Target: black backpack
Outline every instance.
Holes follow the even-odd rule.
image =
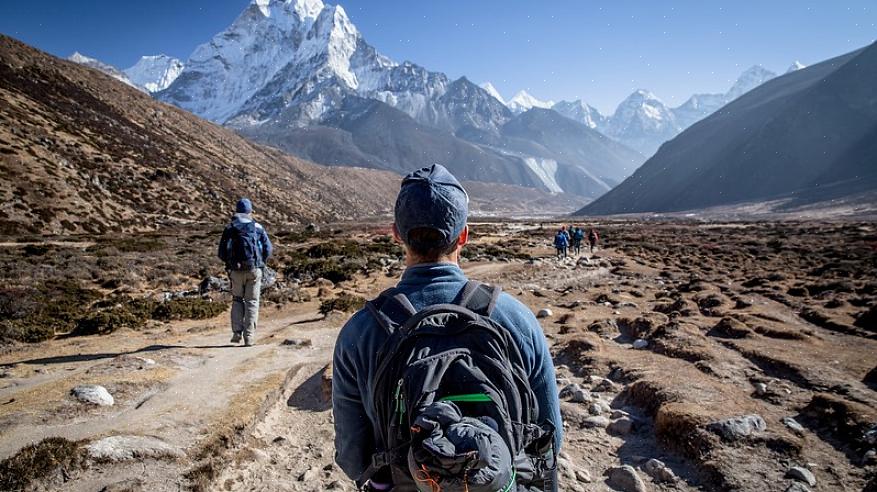
[[[395,491],[467,491],[471,492],[556,491],[556,451],[553,444],[555,429],[536,425],[539,410],[524,367],[520,351],[508,330],[489,318],[501,291],[498,287],[469,281],[454,304],[436,304],[417,312],[405,295],[391,288],[366,305],[389,336],[376,357],[379,362],[371,388],[377,425],[376,434],[378,451],[357,483],[360,487],[378,471],[390,467]]]
[[[262,254],[261,247],[259,243],[259,234],[255,221],[248,222],[235,222],[230,225],[230,248],[229,255],[227,259],[227,266],[232,270],[251,270],[261,266],[261,258]]]

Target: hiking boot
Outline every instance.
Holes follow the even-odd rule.
[[[248,337],[244,337],[244,346],[249,347],[253,346],[253,344],[254,344],[252,339]]]
[[[236,344],[240,342],[242,338],[240,333],[234,333],[232,339],[231,337],[230,343]]]

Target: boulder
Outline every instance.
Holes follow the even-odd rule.
[[[645,349],[648,345],[648,341],[643,339],[636,339],[633,343],[632,345],[634,349]]]
[[[625,465],[620,467],[615,467],[608,470],[608,477],[607,484],[614,489],[624,492],[646,492],[646,486],[633,467],[629,465]]]
[[[114,405],[114,399],[107,389],[102,386],[96,385],[80,385],[75,387],[71,391],[71,395],[81,402],[102,406],[110,406]]]
[[[606,428],[610,424],[610,420],[603,416],[591,416],[583,419],[582,423],[582,427],[587,428]]]
[[[672,483],[677,481],[677,478],[673,472],[662,461],[655,459],[650,459],[641,467],[645,472],[656,481],[661,482],[667,482]]]
[[[261,292],[263,292],[275,286],[278,276],[276,271],[267,266],[262,269],[262,275],[260,288]]]
[[[107,437],[94,442],[86,446],[89,456],[97,460],[113,462],[135,460],[169,458],[175,459],[184,457],[186,453],[180,448],[167,443],[157,438],[146,436],[121,435]]]
[[[791,417],[784,417],[781,422],[791,430],[800,435],[804,433],[805,431],[804,427],[793,418]]]
[[[805,483],[811,487],[816,486],[816,479],[812,472],[805,468],[797,466],[792,466],[787,472],[785,476],[792,479]]]
[[[742,439],[756,433],[763,432],[766,428],[766,424],[763,418],[756,414],[750,414],[726,419],[708,424],[707,429],[718,434],[729,441],[733,441]]]
[[[560,398],[568,398],[571,402],[578,403],[589,403],[593,399],[589,391],[584,389],[578,384],[573,383],[567,385],[561,389],[559,394]]]
[[[203,279],[199,285],[199,293],[202,295],[212,292],[226,292],[230,290],[229,280],[226,278],[221,278],[213,276],[208,276]]]
[[[610,423],[607,429],[608,432],[615,435],[627,435],[633,430],[634,424],[633,420],[629,417],[622,417]]]
[[[548,318],[554,315],[551,309],[547,308],[542,308],[544,309],[539,310],[537,314],[537,318]]]

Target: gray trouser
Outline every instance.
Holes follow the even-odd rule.
[[[232,331],[236,334],[240,334],[249,339],[254,336],[258,320],[259,304],[262,272],[260,268],[247,271],[228,271],[233,299],[231,314]]]

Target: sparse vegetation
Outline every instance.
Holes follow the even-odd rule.
[[[342,293],[337,297],[325,300],[321,304],[319,310],[320,313],[325,315],[334,310],[344,312],[354,312],[360,309],[365,305],[366,299],[362,297],[347,293]]]
[[[62,469],[67,471],[83,465],[84,459],[84,453],[80,443],[57,437],[49,437],[38,443],[29,445],[23,448],[16,454],[0,462],[0,490],[9,491],[23,490],[30,485],[33,481],[46,478]]]

